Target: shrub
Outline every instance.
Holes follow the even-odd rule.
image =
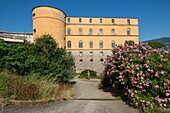
[[[128,44],[123,45],[125,46],[119,46],[115,47],[112,51],[114,53],[110,56],[108,56],[104,62],[105,69],[104,72],[105,73],[104,80],[104,86],[113,86],[121,90],[130,100],[131,104],[137,107],[141,106],[144,107],[157,107],[160,109],[168,110],[170,105],[170,62],[169,64],[170,58],[166,52],[153,49],[149,46],[145,44],[141,44],[137,45],[130,43],[130,45]]]
[[[36,74],[41,76],[45,76],[49,79],[53,79],[55,81],[66,81],[72,78],[73,78],[75,72],[74,69],[74,62],[72,56],[67,55],[66,50],[59,48],[55,41],[52,37],[51,35],[44,35],[40,38],[37,38],[36,43],[34,44],[8,44],[1,40],[0,41],[0,56],[1,54],[0,63],[0,69],[4,69],[14,73],[18,75],[24,76],[32,74]]]
[[[82,71],[80,74],[79,78],[88,78],[88,70],[90,73],[90,78],[97,78],[97,72],[89,69],[85,69],[87,70]]]

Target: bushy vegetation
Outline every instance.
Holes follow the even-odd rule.
[[[113,86],[123,92],[129,99],[130,100],[130,104],[135,106],[137,107],[148,108],[152,109],[153,108],[157,108],[157,110],[170,110],[170,58],[169,54],[163,51],[159,51],[155,49],[152,48],[146,44],[141,44],[137,45],[133,43],[135,42],[130,41],[132,42],[128,42],[123,46],[119,46],[115,47],[112,51],[113,53],[112,55],[107,57],[104,63],[105,69],[105,74],[104,78],[102,82],[104,87],[111,86]]]
[[[72,57],[68,55],[64,49],[58,47],[53,38],[49,35],[43,35],[42,37],[37,39],[35,44],[7,44],[1,40],[0,43],[0,57],[1,55],[0,62],[0,69],[4,70],[4,69],[22,76],[25,76],[31,74],[35,74],[48,77],[50,79],[54,79],[54,81],[66,81],[70,79],[74,76],[74,72],[73,70],[74,66],[74,62]]]
[[[72,56],[67,55],[66,51],[63,49],[58,47],[51,35],[44,35],[40,38],[38,38],[34,44],[28,44],[30,43],[22,44],[8,44],[6,43],[2,40],[0,40],[0,98],[6,98],[18,100],[32,100],[56,98],[61,98],[61,97],[65,98],[67,96],[62,96],[64,95],[72,89],[70,85],[68,84],[63,84],[67,81],[74,77],[75,72],[74,71],[74,62]]]
[[[80,73],[79,79],[80,78],[88,78],[88,70],[90,74],[90,78],[97,78],[97,72],[93,70],[87,69],[83,71]]]
[[[159,42],[148,42],[148,45],[153,48],[156,49],[165,47],[165,45],[163,43]]]
[[[73,94],[72,84],[66,84],[62,83],[58,84],[50,80],[46,80],[45,78],[38,79],[36,74],[28,77],[15,75],[15,74],[4,71],[5,72],[0,72],[0,97],[1,99],[10,100],[26,100],[24,101],[33,100],[43,100],[47,101],[49,100],[66,99],[71,98],[71,97]]]

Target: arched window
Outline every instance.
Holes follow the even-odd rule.
[[[116,47],[115,46],[115,41],[112,41],[112,48]]]
[[[93,33],[93,29],[90,28],[89,31],[89,35],[92,35]]]
[[[93,42],[91,40],[89,43],[89,47],[92,48],[93,48]]]
[[[103,29],[100,29],[99,31],[99,35],[103,35]]]
[[[111,31],[112,35],[115,35],[115,29],[112,29]]]
[[[71,29],[69,27],[67,30],[67,34],[70,35],[71,35]]]
[[[79,41],[79,48],[83,48],[83,42],[81,41]]]
[[[99,47],[102,48],[103,48],[103,41],[100,41],[99,43]]]
[[[82,30],[83,32],[82,28],[79,28],[79,35],[82,35]]]
[[[67,44],[67,48],[71,48],[71,41],[68,41]]]
[[[127,28],[127,35],[130,35],[130,28]]]
[[[127,24],[130,24],[130,19],[127,19]]]

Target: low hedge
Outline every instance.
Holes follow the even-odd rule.
[[[88,70],[90,73],[90,78],[97,78],[97,72],[93,70],[87,69],[83,71],[80,73],[79,79],[80,78],[88,78]]]

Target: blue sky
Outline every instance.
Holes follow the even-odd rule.
[[[48,5],[59,8],[60,9],[64,11],[67,15],[68,16],[89,16],[100,17],[98,16],[105,17],[132,17],[139,18],[139,37],[140,41],[163,37],[170,37],[170,0],[0,0],[0,30],[15,32],[32,32],[32,16],[31,12],[32,10],[35,6],[44,5]]]

